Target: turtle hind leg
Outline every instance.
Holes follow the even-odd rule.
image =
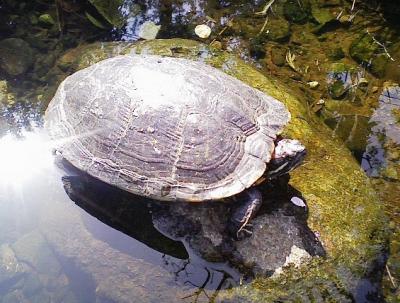
[[[238,200],[232,210],[231,216],[228,228],[229,231],[232,236],[237,239],[241,239],[252,234],[250,221],[256,214],[260,208],[262,204],[262,194],[257,188],[253,187],[248,189],[239,195]]]

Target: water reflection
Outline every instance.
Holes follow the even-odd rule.
[[[363,156],[362,166],[369,176],[379,177],[383,173],[385,177],[391,178],[396,176],[390,176],[390,171],[391,162],[396,162],[396,157],[390,158],[391,149],[393,152],[400,144],[400,128],[399,124],[400,102],[400,86],[390,86],[385,88],[384,88],[379,98],[379,106],[374,112],[369,122],[374,126],[371,129],[371,133],[368,139],[368,144],[365,152]],[[382,171],[386,168],[386,172]]]
[[[0,183],[3,186],[10,186],[14,188],[19,187],[30,181],[45,170],[49,170],[53,163],[53,158],[51,154],[51,144],[48,137],[37,129],[36,131],[24,131],[20,134],[21,138],[17,138],[13,134],[9,133],[0,138],[0,168],[1,166]]]
[[[162,25],[161,37],[167,37],[180,36],[185,35],[187,25],[193,21],[193,17],[205,17],[205,11],[206,1],[202,0],[185,1],[181,2],[175,1],[166,1],[152,0],[136,2],[138,1],[125,0],[119,9],[119,13],[124,17],[125,25],[120,32],[121,40],[126,41],[134,41],[139,39],[139,34],[141,27],[147,20]]]

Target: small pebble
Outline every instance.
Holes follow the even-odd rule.
[[[195,28],[195,34],[201,38],[203,38],[204,39],[209,37],[211,33],[211,28],[208,26],[204,24],[200,24],[202,25],[197,25]]]
[[[297,206],[302,207],[306,207],[306,205],[303,200],[298,197],[292,197],[291,200],[291,202]]]
[[[311,81],[307,83],[310,88],[314,88],[318,87],[319,83],[318,81]]]

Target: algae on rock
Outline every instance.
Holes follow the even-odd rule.
[[[339,140],[332,138],[332,133],[321,121],[309,113],[299,97],[294,96],[290,89],[282,85],[277,81],[266,77],[247,64],[230,54],[213,49],[194,41],[179,39],[146,41],[135,44],[112,43],[83,46],[74,52],[81,55],[77,59],[70,62],[69,69],[76,70],[88,66],[103,59],[120,54],[140,53],[183,57],[195,60],[202,60],[212,65],[285,103],[292,115],[292,119],[285,131],[285,136],[298,139],[308,147],[309,154],[304,164],[291,173],[290,185],[303,194],[309,209],[308,224],[320,239],[327,252],[327,259],[319,258],[313,260],[306,266],[299,268],[287,267],[278,278],[259,278],[249,285],[219,292],[218,300],[237,302],[260,302],[280,300],[297,301],[309,298],[330,298],[343,302],[366,299],[357,291],[362,287],[366,277],[370,278],[370,288],[380,296],[379,285],[387,238],[386,219],[379,201],[366,176],[350,153]],[[62,252],[62,240],[57,238],[57,245]],[[68,254],[72,254],[70,248]]]

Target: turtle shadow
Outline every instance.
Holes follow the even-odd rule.
[[[206,202],[202,203],[162,202],[140,197],[114,187],[96,179],[85,173],[78,170],[65,161],[61,161],[63,168],[67,173],[62,179],[66,193],[78,206],[107,225],[139,241],[164,255],[188,262],[181,262],[177,272],[184,272],[189,263],[194,271],[197,265],[211,274],[216,271],[225,277],[217,287],[222,288],[231,287],[251,280],[257,275],[271,276],[280,272],[283,267],[291,263],[298,265],[315,256],[324,256],[325,252],[317,237],[307,226],[308,209],[305,201],[300,192],[288,184],[288,177],[277,180],[261,187],[265,201],[258,214],[252,221],[252,236],[239,240],[234,240],[228,232],[227,226],[235,203]],[[297,205],[292,202],[294,196],[305,204]],[[206,288],[208,283],[203,283],[202,288]]]

